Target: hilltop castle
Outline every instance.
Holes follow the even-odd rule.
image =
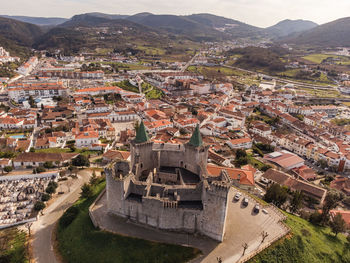
[[[118,160],[112,163],[109,168],[105,168],[107,184],[106,188],[108,212],[131,220],[135,222],[166,230],[203,234],[221,242],[224,236],[228,197],[230,186],[230,180],[225,172],[216,177],[208,175],[207,170],[208,146],[204,145],[199,130],[197,126],[189,142],[185,144],[162,144],[150,142],[143,121],[138,129],[135,140],[131,144],[131,162]]]

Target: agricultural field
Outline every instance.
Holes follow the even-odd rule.
[[[321,64],[322,61],[330,57],[337,59],[339,59],[340,60],[336,62],[336,64],[340,65],[350,65],[350,57],[343,56],[330,54],[312,54],[302,57],[302,58],[314,63],[319,64]]]

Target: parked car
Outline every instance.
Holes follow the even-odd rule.
[[[243,203],[244,206],[247,206],[249,202],[248,198],[244,198]]]
[[[266,209],[262,209],[262,211],[264,214],[268,214],[268,211]]]
[[[235,201],[239,201],[241,196],[241,194],[240,193],[236,193],[235,197],[234,198]]]
[[[254,207],[253,211],[255,212],[253,213],[259,213],[260,209],[260,207],[257,203]]]

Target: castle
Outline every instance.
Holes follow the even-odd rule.
[[[199,130],[197,126],[189,142],[185,144],[173,144],[155,143],[149,140],[144,124],[141,122],[136,134],[136,138],[131,143],[131,162],[119,160],[112,163],[105,169],[107,185],[106,187],[108,212],[115,215],[126,218],[132,221],[165,230],[193,233],[198,233],[219,241],[223,241],[227,209],[228,195],[231,183],[226,173],[221,173],[217,176],[209,176],[207,172],[208,146],[204,145]]]

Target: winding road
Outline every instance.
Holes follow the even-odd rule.
[[[39,263],[59,263],[54,253],[52,241],[52,234],[56,223],[66,209],[68,208],[79,198],[81,190],[81,186],[85,183],[89,181],[91,173],[90,170],[86,169],[79,172],[78,175],[78,179],[74,180],[73,183],[70,187],[70,192],[59,197],[47,208],[43,211],[44,215],[40,216],[40,218],[32,225],[32,229],[33,237],[31,242],[34,262]],[[68,186],[64,184],[62,186],[62,190],[68,191]]]

